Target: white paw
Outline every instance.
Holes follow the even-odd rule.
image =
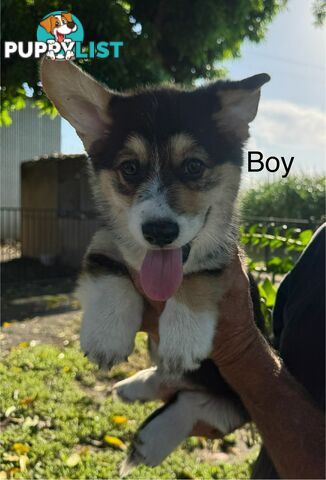
[[[78,293],[84,312],[80,334],[80,340],[81,348],[90,359],[104,368],[110,368],[115,364],[126,360],[133,349],[135,336],[141,324],[143,305],[143,300],[135,290],[129,278],[109,275],[97,277],[85,276],[81,278]]]
[[[48,57],[52,60],[55,60],[56,59],[55,54],[53,51],[48,51],[46,55]]]
[[[127,458],[121,467],[120,474],[123,476],[127,475],[132,468],[140,464],[142,464],[153,467],[158,465],[184,440],[189,436],[194,424],[194,419],[192,415],[192,410],[183,399],[183,394],[180,401],[178,396],[175,401],[153,413],[153,418],[149,418],[137,433],[129,454]]]
[[[65,57],[66,60],[70,60],[74,58],[74,52],[72,51],[67,51]]]
[[[141,371],[129,378],[116,383],[113,387],[112,392],[113,396],[117,397],[126,402],[144,401],[155,400],[158,396],[158,392],[161,380],[156,367],[154,367]]]
[[[100,368],[105,368],[109,369],[116,364],[127,360],[133,349],[134,343],[134,337],[130,338],[127,334],[124,338],[115,339],[114,332],[99,329],[92,320],[84,317],[80,335],[80,344],[82,350],[91,361],[99,365]],[[110,321],[118,323],[119,319],[118,317],[115,319],[111,317]],[[89,324],[94,323],[94,329],[90,329]]]
[[[159,326],[160,340],[158,350],[158,359],[159,370],[163,373],[175,377],[181,376],[183,372],[195,370],[199,368],[201,362],[208,357],[211,351],[216,325],[217,316],[212,312],[194,312],[186,305],[173,299],[168,301],[164,310],[160,318]]]

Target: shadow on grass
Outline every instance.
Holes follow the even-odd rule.
[[[10,322],[14,321],[25,320],[32,317],[58,313],[62,313],[77,310],[79,305],[73,294],[75,288],[77,275],[76,270],[59,265],[46,266],[36,259],[23,258],[1,263],[1,283],[2,287],[1,298],[2,302],[1,311],[2,322]]]

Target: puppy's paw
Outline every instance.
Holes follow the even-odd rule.
[[[160,379],[156,368],[154,367],[139,372],[130,378],[118,382],[113,386],[112,395],[116,398],[126,402],[145,401],[153,400],[157,398],[160,384]]]
[[[127,458],[122,465],[120,471],[121,476],[125,476],[129,473],[131,469],[140,464],[152,467],[159,465],[190,433],[192,429],[194,421],[191,411],[181,397],[181,402],[178,395],[172,401],[156,411],[149,417],[136,435]]]
[[[129,355],[133,349],[133,343],[128,345],[110,345],[110,338],[106,343],[102,338],[100,339],[93,336],[85,338],[81,336],[81,348],[90,361],[94,363],[98,364],[101,369],[111,369],[115,365],[122,362],[127,361]]]
[[[135,336],[141,324],[143,302],[140,296],[134,289],[130,279],[111,276],[102,276],[94,277],[85,275],[81,278],[78,293],[84,312],[80,334],[80,340],[81,348],[92,361],[99,364],[103,368],[110,368],[117,363],[127,360],[133,349]]]
[[[155,467],[161,463],[169,453],[171,453],[176,446],[172,440],[173,430],[175,429],[175,425],[171,425],[167,426],[165,421],[156,422],[153,420],[136,435],[127,457],[121,466],[120,471],[120,475],[123,477],[127,475],[132,469],[141,464],[151,467]]]
[[[48,51],[46,55],[46,56],[52,60],[55,60],[56,59],[55,54],[53,51]]]
[[[170,345],[168,349],[162,348],[159,349],[158,370],[162,376],[164,378],[177,380],[183,376],[184,372],[189,371],[197,370],[200,366],[201,360],[192,357],[191,352],[184,351],[183,356],[179,348],[179,351],[174,351]]]
[[[189,306],[172,298],[168,302],[160,318],[159,327],[160,340],[158,350],[158,363],[160,372],[175,377],[179,377],[186,371],[192,371],[198,369],[201,362],[208,357],[211,351],[213,339],[215,331],[216,318],[216,314],[210,311],[204,312],[192,311]]]
[[[67,51],[65,55],[65,59],[68,61],[74,59],[75,57],[74,52],[72,51]]]

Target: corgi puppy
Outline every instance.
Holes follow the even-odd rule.
[[[201,419],[225,434],[242,425],[249,418],[239,398],[224,381],[217,368],[209,359],[219,314],[217,304],[224,290],[219,273],[227,266],[237,250],[237,228],[235,202],[239,187],[244,145],[249,135],[249,124],[256,117],[261,87],[271,78],[266,74],[259,74],[241,81],[218,81],[190,90],[171,86],[158,86],[125,93],[115,92],[100,84],[72,63],[44,60],[40,69],[43,88],[62,116],[72,124],[82,141],[89,156],[90,175],[96,202],[103,219],[103,227],[95,235],[87,251],[79,284],[79,296],[83,310],[81,333],[81,347],[91,360],[107,368],[126,359],[133,349],[135,336],[141,325],[146,298],[167,302],[159,320],[159,345],[150,345],[151,355],[157,365],[117,384],[114,390],[125,401],[150,400],[158,397],[160,384],[164,381],[174,385],[179,391],[173,399],[147,419],[138,432],[121,473],[126,474],[132,466],[142,463],[151,466],[157,465],[189,435],[194,425]],[[254,297],[259,301],[257,293],[253,288]]]

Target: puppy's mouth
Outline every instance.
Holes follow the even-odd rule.
[[[152,300],[157,301],[166,301],[176,293],[182,283],[183,275],[183,265],[187,260],[189,256],[191,248],[191,241],[181,248],[173,249],[158,249],[148,250],[142,264],[139,277],[141,286],[146,296]],[[212,207],[209,207],[206,212],[202,228],[206,225]]]
[[[58,42],[60,43],[64,41],[65,39],[65,34],[63,34],[57,31],[56,33],[57,39]]]
[[[140,270],[140,283],[146,296],[152,300],[159,301],[166,301],[173,296],[180,286],[183,278],[183,264],[187,261],[191,248],[189,243],[181,248],[173,249],[161,249],[149,250],[146,254]]]

